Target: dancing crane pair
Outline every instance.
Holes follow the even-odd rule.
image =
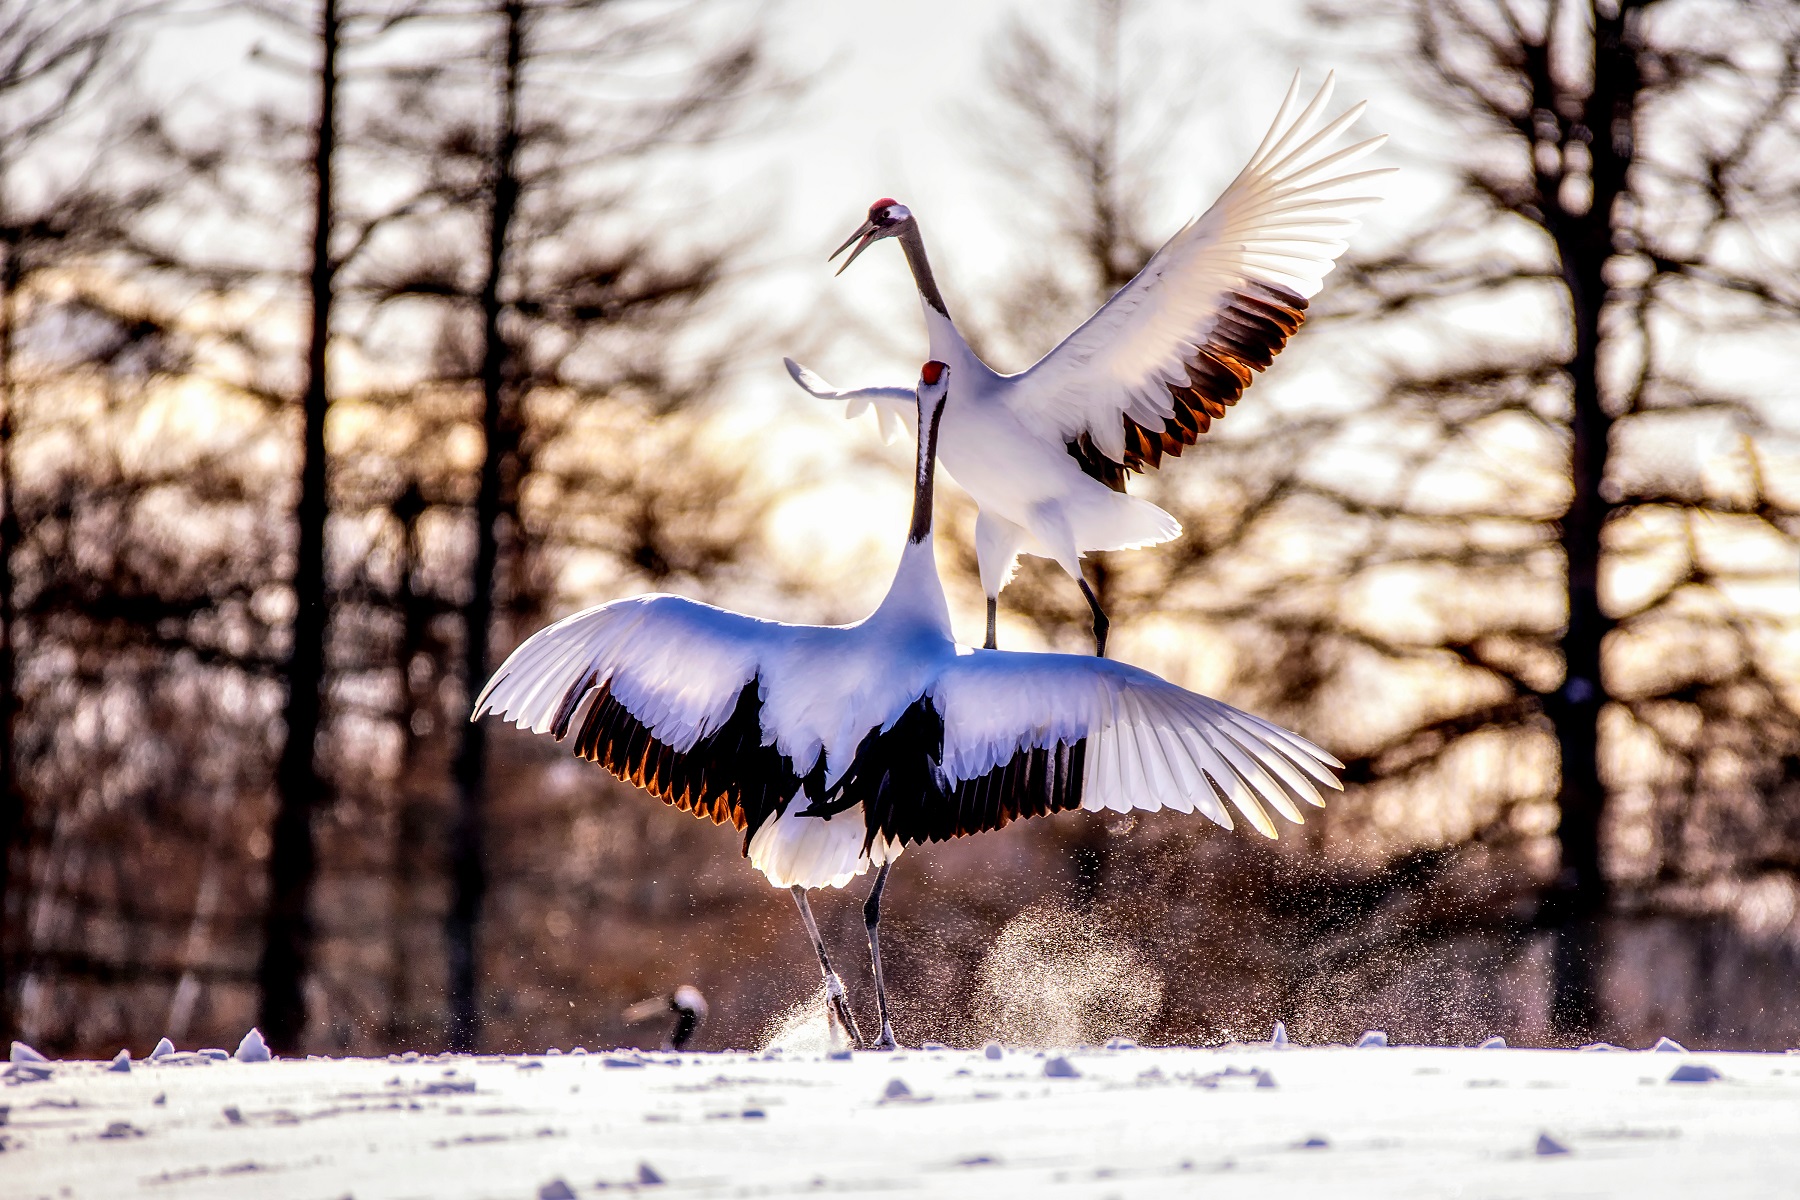
[[[668,594],[617,600],[571,616],[533,635],[506,660],[474,705],[534,732],[573,740],[574,751],[674,806],[743,831],[745,856],[777,887],[790,888],[820,963],[829,1015],[856,1046],[864,1042],[811,913],[806,892],[879,870],[864,907],[883,1049],[895,1046],[877,936],[882,891],[903,848],[1001,828],[1016,819],[1080,809],[1196,811],[1229,830],[1233,808],[1268,838],[1277,836],[1268,809],[1300,824],[1300,803],[1322,807],[1320,787],[1339,789],[1333,756],[1283,728],[1104,656],[1108,620],[1079,565],[1083,552],[1146,547],[1180,535],[1173,516],[1126,491],[1126,479],[1195,443],[1293,336],[1370,198],[1344,189],[1385,170],[1341,171],[1385,138],[1338,146],[1363,104],[1321,124],[1332,89],[1331,76],[1302,109],[1297,77],[1251,161],[1207,211],[1175,234],[1131,281],[1034,367],[1010,377],[990,370],[964,342],[935,283],[917,220],[903,204],[883,198],[832,258],[849,251],[840,272],[875,241],[898,239],[919,290],[931,352],[916,386],[837,390],[789,359],[788,371],[812,395],[845,403],[848,418],[874,407],[886,436],[905,425],[917,435],[915,490],[908,540],[887,595],[869,617],[847,626],[793,625],[742,615]],[[997,650],[996,603],[1023,552],[1053,559],[1078,583],[1094,614],[1095,657]],[[932,490],[937,463],[977,500],[976,545],[988,609],[984,648],[957,645],[933,552]]]

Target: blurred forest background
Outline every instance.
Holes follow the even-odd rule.
[[[768,8],[636,0],[269,0],[219,7],[139,0],[0,0],[0,1032],[60,1054],[231,1042],[254,1022],[288,1053],[659,1044],[666,1026],[625,1022],[631,1004],[693,982],[712,1003],[697,1046],[754,1046],[818,981],[790,902],[741,861],[737,837],[656,804],[544,740],[465,721],[472,690],[524,635],[577,606],[667,589],[790,619],[854,619],[860,593],[782,542],[781,506],[814,468],[903,483],[908,457],[834,423],[826,455],[782,461],[802,401],[742,399],[785,351],[818,357],[847,385],[920,353],[916,310],[888,329],[821,307],[806,336],[758,302],[758,204],[693,201],[685,178],[796,117],[832,65],[788,61]],[[1295,345],[1200,447],[1133,486],[1182,518],[1183,541],[1092,564],[1114,623],[1114,653],[1295,727],[1349,763],[1347,795],[1276,844],[1174,816],[1073,815],[906,855],[893,877],[884,939],[901,1040],[1261,1038],[1279,1017],[1299,1040],[1347,1039],[1375,1026],[1402,1040],[1800,1045],[1800,15],[1781,0],[1317,0],[1290,48],[1311,77],[1338,64],[1389,132],[1399,219],[1358,239]],[[962,322],[1001,366],[1023,368],[1133,274],[1168,234],[1158,196],[1197,212],[1255,143],[1288,71],[1235,110],[1232,142],[1154,4],[1072,0],[999,22],[978,77],[926,79],[974,141],[954,170],[985,171],[1015,219],[980,298],[946,287]],[[1038,562],[1003,597],[1002,645],[1081,648],[1087,610]],[[969,504],[941,488],[953,605],[975,613]],[[859,885],[815,902],[844,963],[864,962]],[[217,20],[256,24],[241,64],[165,50]],[[1217,142],[1205,190],[1168,149],[1196,132]],[[844,188],[820,260],[873,200]],[[178,60],[191,77],[180,105],[143,85]]]

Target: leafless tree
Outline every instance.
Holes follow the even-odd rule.
[[[119,36],[128,21],[146,11],[144,4],[114,3],[83,4],[54,0],[0,4],[0,254],[0,474],[0,1039],[15,1031],[16,968],[24,949],[24,908],[10,885],[13,865],[24,866],[25,848],[18,843],[28,830],[17,743],[20,707],[17,668],[20,635],[15,560],[22,540],[15,449],[18,404],[15,349],[21,314],[20,294],[40,276],[91,252],[117,214],[120,198],[103,194],[92,178],[92,164],[63,166],[61,175],[43,160],[50,140],[88,107],[95,94],[119,78],[122,56]]]
[[[1357,266],[1353,302],[1385,329],[1447,326],[1486,305],[1518,314],[1533,337],[1456,337],[1445,351],[1396,360],[1375,418],[1413,427],[1410,481],[1454,463],[1490,484],[1480,502],[1458,507],[1416,487],[1367,511],[1384,519],[1382,546],[1346,577],[1410,568],[1429,578],[1460,573],[1432,607],[1448,636],[1401,646],[1378,635],[1370,647],[1393,663],[1449,652],[1469,699],[1375,742],[1364,760],[1371,778],[1421,778],[1499,733],[1516,757],[1547,733],[1556,765],[1489,811],[1493,832],[1534,828],[1536,805],[1553,799],[1556,856],[1538,919],[1556,930],[1555,1019],[1573,1037],[1600,1026],[1596,921],[1617,902],[1716,874],[1792,873],[1796,843],[1790,812],[1800,756],[1800,723],[1771,642],[1784,618],[1758,608],[1749,589],[1788,577],[1800,529],[1800,497],[1780,479],[1797,431],[1762,396],[1784,356],[1761,358],[1760,381],[1729,382],[1729,368],[1797,328],[1796,98],[1800,98],[1800,23],[1789,5],[1667,1],[1578,4],[1464,0],[1388,10],[1409,44],[1408,82],[1457,129],[1456,191],[1402,246]]]
[[[481,82],[471,89],[461,70],[429,65],[398,73],[411,90],[402,118],[371,131],[395,153],[423,165],[410,213],[362,282],[383,306],[429,303],[443,324],[437,382],[465,380],[479,389],[482,454],[470,513],[474,548],[464,600],[460,677],[470,698],[495,664],[490,652],[497,612],[528,620],[546,601],[543,546],[578,535],[585,508],[630,509],[640,520],[613,521],[602,548],[655,576],[677,573],[699,543],[689,534],[664,537],[680,520],[653,498],[673,499],[668,488],[596,487],[594,464],[556,450],[599,403],[669,411],[715,384],[722,359],[711,349],[692,354],[686,370],[669,354],[672,331],[722,279],[726,255],[718,249],[674,253],[640,230],[629,192],[633,165],[663,146],[715,137],[740,121],[747,98],[780,89],[763,62],[759,30],[719,37],[701,32],[694,13],[681,9],[632,15],[607,2],[503,0],[480,10],[457,9],[456,22],[473,30],[463,67]],[[464,724],[452,765],[458,804],[451,840],[453,902],[447,917],[451,1046],[472,1049],[479,1036],[475,939],[487,882],[488,730]],[[672,54],[680,65],[674,85],[624,102],[572,83],[568,68],[578,64],[595,77],[650,54]],[[557,492],[561,510],[522,511],[532,488]],[[641,437],[612,447],[614,459],[649,446]],[[468,254],[445,252],[477,229],[482,234]],[[703,496],[703,469],[688,478]],[[629,485],[650,485],[648,475],[633,473]]]

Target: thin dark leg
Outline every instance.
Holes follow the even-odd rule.
[[[1105,647],[1109,625],[1109,621],[1091,587],[1084,578],[1079,581],[1081,590],[1091,609],[1093,616],[1093,629],[1096,647],[1095,652],[1096,657],[1105,657]]]
[[[804,924],[817,954],[828,992],[830,1009],[850,1038],[853,1047],[861,1047],[863,1041],[848,1004],[844,987],[830,964],[827,952],[811,912],[804,888],[797,885],[791,888]]]
[[[997,623],[997,597],[987,597],[987,614],[986,637],[984,648],[989,649],[997,649],[996,627]]]
[[[874,1049],[893,1050],[897,1048],[888,1014],[878,937],[878,928],[881,899],[891,866],[891,860],[882,865],[864,907],[865,920],[871,956],[881,1030],[879,1039],[874,1045]]]

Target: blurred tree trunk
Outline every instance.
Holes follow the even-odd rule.
[[[511,348],[502,325],[509,235],[520,192],[516,163],[520,134],[519,92],[526,16],[522,0],[507,0],[499,9],[502,22],[498,117],[488,184],[486,272],[480,295],[482,330],[481,368],[483,453],[475,507],[475,551],[469,602],[466,608],[463,675],[470,706],[487,679],[502,520],[503,491],[516,473],[517,428]],[[458,806],[452,841],[453,898],[448,923],[450,962],[450,1049],[463,1053],[475,1050],[480,1032],[475,939],[486,883],[484,817],[487,747],[485,723],[466,723],[453,769]]]
[[[277,809],[270,836],[268,896],[258,982],[261,993],[259,1023],[272,1048],[287,1054],[298,1051],[307,1021],[304,985],[311,962],[313,934],[310,907],[318,867],[313,819],[325,802],[326,783],[315,760],[323,703],[327,617],[325,537],[329,507],[325,431],[329,406],[327,356],[336,272],[331,250],[333,214],[333,157],[336,150],[339,23],[337,0],[321,0],[318,12],[318,104],[311,172],[314,194],[312,250],[309,275],[310,321],[302,411],[303,427],[300,490],[295,512],[296,556],[293,579],[295,610],[285,674],[288,692],[284,714],[286,734],[276,773]]]
[[[71,256],[85,249],[113,214],[79,184],[44,195],[14,194],[27,152],[50,142],[107,78],[118,49],[118,33],[142,6],[113,0],[0,0],[0,251],[6,256],[0,266],[0,1042],[17,1034],[17,969],[29,952],[25,895],[14,899],[13,870],[27,870],[29,823],[19,761],[20,694],[18,685],[19,607],[15,560],[22,540],[16,454],[18,399],[15,356],[20,290],[34,272],[56,265],[58,245]]]
[[[1608,796],[1600,772],[1599,714],[1612,699],[1602,669],[1602,644],[1612,625],[1599,596],[1603,531],[1612,510],[1601,485],[1608,479],[1612,418],[1602,400],[1599,353],[1602,315],[1615,303],[1605,270],[1613,254],[1616,206],[1625,193],[1634,155],[1636,110],[1643,81],[1637,58],[1644,50],[1636,32],[1641,0],[1623,0],[1615,7],[1594,5],[1587,96],[1573,95],[1558,83],[1548,43],[1522,46],[1533,91],[1530,122],[1555,119],[1560,164],[1571,143],[1585,144],[1590,156],[1591,195],[1585,204],[1562,188],[1560,175],[1538,169],[1539,219],[1555,243],[1568,296],[1574,345],[1568,362],[1571,500],[1560,530],[1567,566],[1567,621],[1560,644],[1566,672],[1564,686],[1544,703],[1560,750],[1559,825],[1560,871],[1549,912],[1558,925],[1552,1004],[1553,1023],[1568,1036],[1583,1037],[1599,1026],[1597,939],[1593,925],[1607,903],[1608,887],[1601,860],[1601,830]]]
[[[446,649],[432,628],[441,606],[423,579],[431,561],[421,537],[420,520],[429,507],[417,479],[411,479],[390,507],[398,532],[398,562],[395,570],[400,623],[396,660],[401,702],[398,714],[402,747],[397,775],[398,805],[388,863],[390,903],[387,1042],[391,1046],[415,1045],[427,1023],[419,1017],[417,999],[420,949],[415,943],[421,925],[435,928],[440,920],[423,920],[422,893],[449,856],[440,852],[445,824],[441,818],[445,776],[440,757],[429,752],[447,736],[440,690]],[[458,722],[451,721],[449,731],[457,731]]]

